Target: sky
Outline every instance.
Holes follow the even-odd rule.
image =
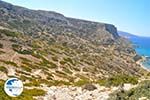
[[[131,33],[136,35],[143,36],[149,36],[150,38],[150,0],[2,0],[16,5],[17,5],[32,9],[39,10],[55,11],[56,12],[61,13],[66,16],[76,18],[83,19],[100,22],[113,24],[114,25],[118,28],[116,29],[123,31]]]

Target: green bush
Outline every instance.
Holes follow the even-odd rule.
[[[5,52],[0,50],[0,54],[4,54]]]
[[[18,66],[15,62],[9,61],[0,60],[2,62],[6,64],[11,65],[15,67],[19,67]]]
[[[25,86],[40,86],[41,83],[40,80],[34,79],[32,80],[28,83],[25,84]]]
[[[32,43],[28,45],[33,48],[35,49],[40,48],[42,47],[38,44],[38,41],[32,41]]]
[[[32,77],[28,77],[24,75],[20,75],[20,79],[23,81],[30,80],[32,80]]]
[[[42,61],[41,61],[39,65],[44,66],[51,68],[57,68],[57,65],[54,63],[50,61],[49,61],[43,57],[41,56]]]
[[[143,100],[149,100],[150,98],[150,80],[147,81],[144,81],[139,84],[138,85],[137,87],[133,88],[132,89],[128,91],[123,91],[125,92],[121,91],[117,91],[111,94],[110,93],[110,97],[109,100],[139,100],[139,98],[144,97],[148,98]]]
[[[40,67],[36,65],[34,65],[34,64],[30,62],[22,61],[22,63],[26,70],[27,66],[29,69],[35,69]],[[22,68],[23,68],[23,67],[22,66]]]
[[[74,83],[75,86],[82,86],[90,83],[90,81],[86,79],[80,79],[79,81],[75,82]]]
[[[20,57],[21,60],[25,62],[32,62],[32,61],[26,58],[22,57]]]
[[[17,52],[17,53],[24,54],[31,54],[32,52],[33,51],[26,50],[22,50],[22,46],[21,46],[17,44],[12,44],[12,46],[13,50]]]
[[[53,80],[53,85],[57,86],[66,85],[71,85],[71,83],[69,82],[64,81],[60,80]]]
[[[17,44],[12,44],[12,47],[14,51],[18,51],[22,49],[22,46],[21,46]]]
[[[4,66],[0,66],[0,71],[5,72],[3,73],[8,73],[7,67],[6,69]]]
[[[33,69],[29,66],[25,65],[21,65],[21,68],[26,71],[29,72],[33,71],[31,70]]]
[[[13,50],[21,54],[25,54],[29,55],[32,54],[33,51],[31,50],[22,50],[22,46],[21,46],[17,44],[12,44],[12,46]]]
[[[0,48],[3,48],[3,44],[0,43]]]
[[[57,56],[53,56],[55,57],[52,57],[53,62],[54,61],[58,61],[58,60]]]
[[[65,65],[67,62],[62,60],[63,61],[60,61],[61,66],[62,65]]]
[[[4,29],[0,29],[0,33],[5,34],[7,36],[13,37],[17,37],[21,34],[20,33],[11,31],[9,30]]]
[[[41,96],[46,94],[47,93],[43,90],[39,89],[28,89],[24,91],[24,93],[32,96]]]
[[[64,58],[64,61],[71,63],[73,66],[74,64],[74,63],[72,59],[70,58]]]
[[[20,50],[22,51],[18,51],[18,53],[23,54],[27,54],[28,55],[32,54],[32,50]]]
[[[98,80],[98,83],[101,85],[110,87],[108,86],[118,86],[125,83],[137,84],[138,82],[138,78],[133,76],[125,75],[119,74],[121,75],[115,75],[106,79]]]

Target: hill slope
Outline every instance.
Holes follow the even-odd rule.
[[[54,85],[81,85],[85,83],[91,82],[95,82],[102,79],[118,74],[123,74],[132,76],[142,76],[144,70],[140,66],[134,59],[136,53],[129,42],[126,39],[122,38],[118,35],[116,27],[114,25],[83,20],[65,17],[64,15],[55,12],[36,10],[32,10],[25,8],[20,7],[1,1],[0,2],[0,65],[0,79],[5,80],[9,77],[14,76],[20,78],[24,82],[25,86],[41,86],[43,83],[49,86]]]
[[[136,54],[134,50],[127,41],[118,36],[117,29],[113,25],[82,20],[78,19],[68,18],[59,13],[36,10],[31,10],[24,8],[16,6],[0,1],[0,34],[1,37],[0,42],[2,46],[0,58],[1,62],[0,64],[5,67],[7,71],[7,75],[16,75],[22,77],[26,77],[31,78],[32,76],[43,79],[48,79],[53,80],[62,79],[67,81],[70,79],[74,79],[84,76],[84,77],[88,76],[88,78],[94,79],[113,74],[118,73],[123,73],[135,75],[140,75],[140,66],[136,64],[133,58]]]

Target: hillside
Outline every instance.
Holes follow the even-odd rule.
[[[106,78],[112,77],[114,75],[121,74],[133,77],[138,77],[142,76],[147,73],[133,58],[137,55],[129,41],[119,36],[117,32],[117,29],[114,25],[71,18],[66,17],[63,15],[55,12],[38,10],[32,10],[25,8],[17,6],[1,1],[0,2],[0,65],[0,79],[4,81],[10,77],[18,77],[24,82],[24,86],[32,87],[33,86],[39,87],[43,85],[52,86],[71,85],[80,86],[90,82],[97,82]]]
[[[118,30],[118,34],[123,37],[131,39],[132,38],[137,38],[141,36],[137,36],[127,32],[119,31]]]

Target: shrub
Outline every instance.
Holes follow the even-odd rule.
[[[39,80],[35,79],[32,80],[28,83],[25,84],[25,86],[40,86],[41,82]]]
[[[62,60],[63,61],[60,61],[61,66],[62,65],[65,65],[67,62]]]
[[[16,63],[11,61],[7,61],[1,60],[0,61],[6,64],[11,65],[17,67],[18,67]]]
[[[35,69],[39,68],[39,66],[34,64],[30,62],[22,61],[22,63],[26,69],[28,67],[30,69]],[[23,67],[22,66],[22,68],[23,68]]]
[[[2,29],[4,30],[0,29],[0,33],[5,34],[7,36],[13,37],[17,37],[21,34],[20,33],[11,31],[10,30]]]
[[[26,65],[21,65],[21,68],[26,71],[29,72],[33,71],[31,70],[33,69]]]
[[[109,100],[139,100],[139,98],[144,97],[148,98],[143,100],[149,100],[150,98],[150,80],[147,81],[144,81],[139,84],[138,85],[137,87],[130,89],[132,90],[121,92],[123,91],[117,91],[111,94],[110,93],[110,97]],[[121,99],[118,99],[119,98]]]
[[[25,62],[30,62],[32,61],[28,59],[23,57],[20,57],[21,60]]]
[[[22,50],[22,46],[16,44],[12,44],[13,50],[21,54],[29,54],[27,55],[32,54],[32,50]]]
[[[45,91],[41,89],[35,89],[37,88],[33,89],[29,89],[25,90],[25,92],[23,93],[33,96],[41,96],[46,94],[46,92]]]
[[[45,59],[46,58],[42,58],[43,61],[39,64],[42,66],[45,66],[51,68],[57,68],[57,65],[54,63]]]
[[[75,86],[82,86],[86,84],[89,84],[91,82],[89,80],[85,79],[80,79],[79,81],[75,82],[74,83]]]
[[[106,79],[98,80],[98,83],[101,85],[110,87],[108,86],[118,86],[125,83],[137,84],[138,82],[138,78],[133,76],[125,75],[115,75]]]
[[[8,71],[4,66],[0,66],[0,71],[5,72],[3,73],[8,73]]]
[[[0,50],[0,54],[4,54],[5,52]]]
[[[30,77],[24,76],[26,75],[21,75],[20,78],[22,81],[31,80],[33,79]]]
[[[19,51],[16,51],[21,54],[25,54],[29,55],[32,54],[32,50],[23,50]]]
[[[32,50],[23,50],[19,49],[21,50],[14,50],[17,52],[21,54],[25,54],[29,55],[32,54]]]
[[[12,47],[14,51],[22,50],[20,49],[23,47],[17,44],[12,44]]]
[[[30,44],[28,45],[31,46],[33,48],[38,49],[36,48],[41,48],[39,44],[37,43],[39,42],[34,41]]]
[[[54,61],[58,61],[58,59],[55,55],[54,57],[52,57],[53,62]]]
[[[72,59],[70,58],[64,58],[64,61],[71,63],[73,66],[74,64],[74,63]]]
[[[57,86],[66,85],[71,85],[71,83],[69,82],[64,81],[60,80],[53,80],[53,85]]]
[[[3,44],[0,43],[0,48],[3,48]]]

